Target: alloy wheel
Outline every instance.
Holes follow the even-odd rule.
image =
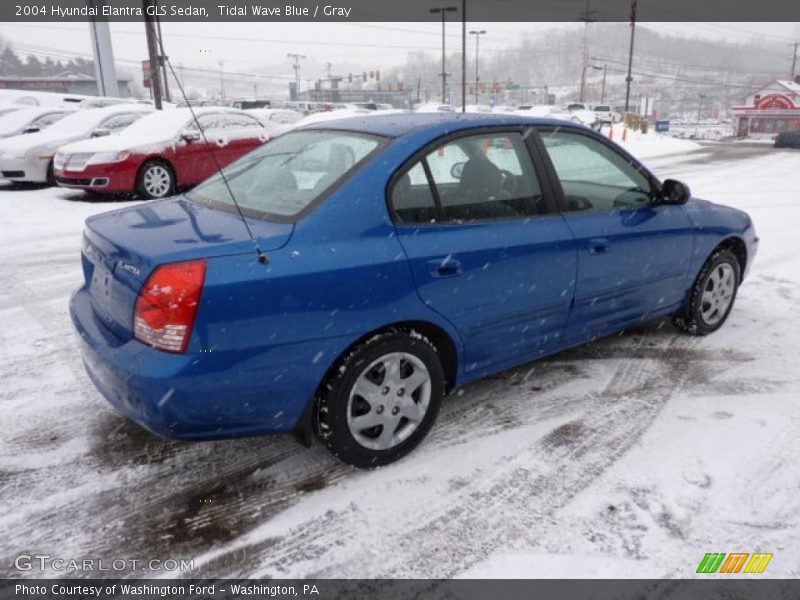
[[[714,325],[724,317],[732,301],[735,290],[735,273],[733,267],[726,263],[721,263],[710,273],[706,281],[701,298],[701,307],[700,311],[703,319],[708,325]]]
[[[400,444],[411,436],[423,421],[429,406],[431,397],[431,375],[423,362],[414,355],[401,352],[392,352],[382,356],[368,365],[361,373],[350,391],[347,408],[347,424],[351,434],[358,443],[371,450],[387,450]]]

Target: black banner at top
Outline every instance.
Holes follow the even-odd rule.
[[[448,20],[463,20],[478,22],[575,22],[581,20],[587,6],[585,0],[287,0],[160,0],[148,9],[164,21],[187,22],[346,22],[419,22],[440,20],[442,6],[448,9]],[[651,0],[592,0],[587,18],[598,21],[628,22],[634,12],[638,22],[800,22],[800,1],[796,0]],[[84,21],[88,18],[116,21],[142,21],[149,3],[139,0],[3,0],[0,4],[0,21],[43,21],[53,22]]]

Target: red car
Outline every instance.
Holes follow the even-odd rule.
[[[245,112],[221,107],[198,107],[193,109],[197,117],[196,122],[188,108],[165,109],[143,117],[118,135],[97,137],[60,147],[54,158],[54,174],[59,185],[106,193],[134,193],[144,199],[162,198],[174,194],[177,189],[193,186],[216,172],[218,167],[224,167],[269,139],[267,131],[259,120]]]

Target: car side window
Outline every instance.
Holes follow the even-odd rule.
[[[127,113],[113,116],[105,120],[99,127],[113,131],[127,127],[140,118],[143,113]]]
[[[541,132],[541,137],[563,189],[569,212],[584,211],[608,211],[621,208],[646,206],[652,203],[651,184],[646,175],[622,155],[606,144],[589,136],[562,130]]]
[[[247,115],[232,114],[228,115],[222,115],[221,119],[223,127],[230,129],[257,128],[262,128],[263,126],[255,119]]]
[[[63,117],[68,113],[58,112],[54,112],[43,115],[34,120],[30,125],[31,126],[42,128],[46,127],[54,123]]]
[[[440,205],[441,219],[446,222],[467,222],[486,220],[521,218],[546,214],[547,209],[540,184],[522,134],[518,132],[504,132],[469,136],[453,140],[434,150],[426,156]]]
[[[421,161],[417,163],[396,181],[392,189],[392,205],[398,222],[410,224],[417,223],[431,223],[437,221],[437,210],[435,200]]]
[[[219,120],[219,115],[215,113],[203,114],[198,116],[196,120],[192,119],[186,128],[187,131],[199,131],[198,124],[204,131],[220,127]]]

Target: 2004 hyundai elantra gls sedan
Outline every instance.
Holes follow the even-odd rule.
[[[748,214],[691,197],[687,186],[674,180],[661,182],[622,149],[582,125],[514,116],[410,114],[331,121],[290,132],[255,150],[185,195],[88,218],[81,251],[85,283],[71,298],[71,316],[80,335],[86,370],[102,394],[121,412],[160,436],[197,440],[295,431],[307,440],[312,430],[338,458],[362,468],[394,461],[414,448],[432,427],[444,395],[462,384],[651,319],[671,315],[679,329],[696,336],[711,333],[726,321],[740,283],[753,261],[758,241]]]

